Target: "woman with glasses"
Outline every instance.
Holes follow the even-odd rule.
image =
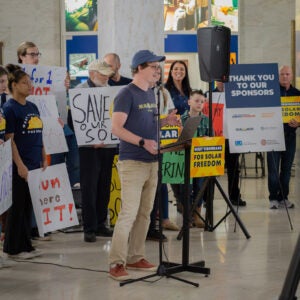
[[[36,105],[25,99],[30,95],[32,86],[29,75],[22,70],[19,66],[9,65],[8,87],[11,94],[12,98],[5,103],[3,109],[6,120],[6,129],[5,136],[6,140],[11,139],[12,145],[13,167],[12,205],[8,213],[6,232],[3,251],[8,254],[10,258],[27,259],[41,255],[40,251],[35,250],[31,242],[31,219],[32,207],[30,194],[27,180],[29,170],[37,169],[41,167],[46,168],[47,164],[46,156],[43,144],[42,135],[43,125]]]
[[[39,58],[41,57],[41,53],[39,51],[38,47],[32,42],[25,41],[20,44],[17,50],[18,62],[24,64],[32,64],[37,65],[39,62]]]

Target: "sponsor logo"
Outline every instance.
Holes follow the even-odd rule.
[[[261,114],[261,117],[264,118],[272,118],[275,114],[275,112],[265,112]]]
[[[277,130],[277,127],[275,126],[261,126],[260,129],[263,130]]]
[[[233,117],[231,118],[253,118],[257,116],[254,114],[235,114],[231,116]]]
[[[234,130],[239,131],[244,131],[242,132],[247,131],[252,131],[255,129],[253,127],[250,127],[246,128],[237,128]]]
[[[265,146],[270,145],[276,145],[281,144],[276,140],[270,140],[262,139],[261,141],[261,145]]]

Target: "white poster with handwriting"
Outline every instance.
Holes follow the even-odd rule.
[[[9,140],[4,143],[0,145],[0,215],[3,213],[11,206],[12,202],[12,159],[11,140]]]
[[[39,169],[29,171],[28,179],[28,183],[34,211],[40,236],[44,236],[45,233],[77,225],[79,224],[73,197],[65,163],[47,167],[45,170]]]
[[[38,109],[40,113],[40,116],[43,122],[43,141],[46,153],[46,154],[50,154],[68,152],[68,148],[62,125],[59,123],[58,118],[59,118],[58,111],[56,104],[56,100],[54,95],[39,95],[34,96],[30,96],[25,99],[32,102],[37,105]]]
[[[119,144],[119,139],[111,133],[111,117],[113,101],[118,91],[124,86],[112,86],[110,87],[84,88],[77,88],[69,90],[70,105],[72,114],[73,123],[78,145],[80,146],[85,145],[92,145],[104,143],[105,144]]]
[[[21,66],[24,70],[30,77],[32,84],[32,95],[55,95],[57,103],[59,115],[65,123],[67,120],[67,97],[66,92],[65,81],[67,69],[64,67],[52,66],[30,65],[25,64],[21,64]]]

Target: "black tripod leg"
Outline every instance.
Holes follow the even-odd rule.
[[[219,183],[215,177],[214,181],[223,197],[230,209],[235,218],[242,230],[247,239],[249,239],[251,237],[248,232],[238,215],[235,210],[230,201],[224,192],[220,184]]]

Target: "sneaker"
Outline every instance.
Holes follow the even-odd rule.
[[[22,252],[14,255],[10,255],[9,253],[8,258],[16,260],[22,260],[31,259],[35,257],[41,256],[42,254],[43,253],[39,250],[33,250],[29,252]]]
[[[147,271],[155,271],[157,270],[157,266],[148,262],[146,259],[142,259],[137,262],[132,264],[128,264],[127,262],[126,267],[128,269],[136,270]]]
[[[96,242],[96,234],[92,232],[86,232],[88,233],[84,233],[84,241],[86,242],[93,243],[91,242]]]
[[[159,230],[153,229],[148,231],[146,239],[149,240],[156,241],[160,241],[160,237],[161,237],[163,242],[167,242],[167,238],[163,233],[162,236],[160,234]]]
[[[293,203],[288,200],[283,200],[285,201],[280,201],[279,204],[279,208],[285,208],[285,207],[289,208],[293,208],[295,207]]]
[[[110,229],[106,227],[101,227],[103,228],[98,229],[96,233],[96,236],[107,237],[112,237],[113,233],[114,232]]]
[[[243,207],[247,206],[246,205],[246,201],[245,201],[240,198],[239,200],[230,200],[232,204],[233,205]]]
[[[12,261],[12,260],[1,257],[0,258],[0,269],[3,268],[8,268],[13,266],[16,265],[16,262]]]
[[[271,200],[270,203],[270,209],[278,209],[279,207],[279,202],[276,200]]]
[[[113,279],[118,281],[122,281],[130,279],[131,277],[125,269],[123,264],[116,264],[115,266],[110,268],[109,273],[109,277],[111,277]]]
[[[33,235],[32,240],[43,241],[51,241],[52,239],[51,235],[47,233],[42,237],[43,236],[34,236]]]

